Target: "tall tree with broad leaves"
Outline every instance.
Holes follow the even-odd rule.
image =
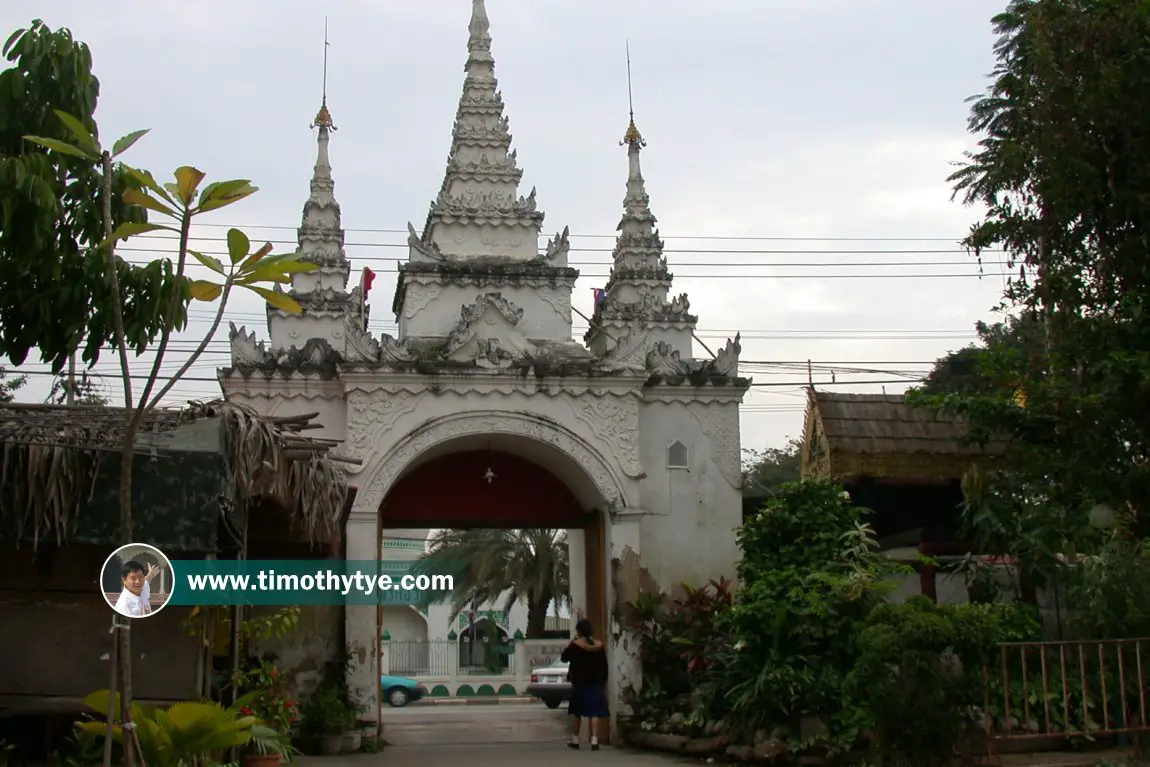
[[[1106,518],[1116,520],[1119,530],[1141,539],[1150,534],[1150,109],[1150,18],[1146,3],[1127,0],[1015,0],[992,21],[997,32],[996,65],[988,91],[973,103],[968,127],[981,140],[952,178],[957,195],[987,211],[964,242],[977,255],[991,249],[1003,251],[1013,275],[1005,292],[1005,308],[1041,328],[1041,340],[1021,355],[1005,345],[991,346],[981,361],[982,371],[1006,385],[960,395],[939,395],[926,401],[966,417],[980,439],[996,431],[1012,441],[1002,472],[966,478],[972,514],[992,517],[990,529],[1002,534],[1030,536],[1036,559],[1098,546]]]
[[[0,404],[10,402],[14,400],[15,392],[24,387],[27,382],[26,376],[22,375],[11,377],[5,368],[0,367]]]
[[[56,115],[57,110],[75,117],[93,137],[98,135],[94,115],[100,90],[89,48],[64,29],[52,30],[39,20],[9,36],[1,52],[10,66],[0,72],[0,355],[18,366],[35,350],[58,373],[79,344],[84,362],[94,365],[102,350],[115,345],[112,292],[107,278],[110,249],[97,247],[105,238],[101,168],[89,160],[46,148],[25,139],[28,135],[73,142],[74,136]],[[143,267],[116,260],[121,295],[125,342],[131,351],[142,354],[167,326],[184,329],[189,296],[187,281],[176,279],[170,260],[155,260]],[[143,188],[140,182],[118,164],[113,168],[111,210],[113,227],[145,220],[145,210],[122,200],[125,190]],[[174,292],[180,293],[180,300],[171,301]]]
[[[1009,358],[1012,364],[1007,367],[1018,367],[1024,364],[1031,354],[1041,350],[1044,338],[1041,323],[1032,318],[1008,317],[1005,321],[992,324],[979,321],[975,326],[980,342],[952,352],[937,360],[923,385],[915,391],[919,396],[926,395],[953,394],[958,395],[990,394],[1000,391],[1010,392],[1015,390],[1016,381],[995,376],[994,367],[1001,367],[1002,358]]]
[[[94,362],[101,346],[96,339],[109,337],[119,359],[123,396],[119,498],[121,544],[133,542],[133,470],[142,423],[204,352],[219,327],[233,290],[248,290],[286,313],[301,314],[302,307],[284,291],[272,288],[291,283],[293,274],[315,271],[319,265],[302,261],[300,252],[273,255],[270,242],[254,250],[245,233],[234,228],[227,231],[227,262],[189,248],[194,219],[233,204],[258,191],[248,180],[236,179],[205,183],[206,173],[188,164],[175,169],[172,182],[161,185],[150,172],[123,164],[119,158],[149,131],[137,129],[104,147],[89,113],[86,120],[64,109],[51,108],[55,126],[45,119],[49,135],[26,133],[21,141],[46,150],[46,159],[30,158],[30,168],[58,168],[65,198],[79,188],[88,194],[63,205],[43,196],[42,179],[30,178],[19,162],[12,164],[14,178],[37,191],[27,198],[36,222],[55,221],[47,230],[73,238],[57,252],[53,248],[42,255],[67,261],[83,254],[86,266],[104,264],[103,277],[92,276],[93,286],[103,285],[92,318],[59,316],[47,332],[47,356],[59,370],[82,337],[86,339],[85,359]],[[90,69],[90,55],[65,32],[53,33],[38,25],[12,36],[7,45],[41,88],[53,91],[44,81],[53,70],[41,71],[41,56],[72,53],[67,62],[77,71]],[[160,375],[172,335],[183,327],[189,300],[215,305],[214,320],[198,344],[173,374]],[[169,257],[156,258],[141,271],[128,267],[114,254],[117,242],[154,231],[175,233],[176,248]],[[129,631],[114,631],[118,638],[120,715],[126,731],[132,721],[132,657]],[[42,253],[32,248],[9,253],[11,267],[31,281],[40,275],[34,262]],[[152,352],[151,366],[141,388],[134,391],[128,352]],[[4,301],[0,298],[0,324],[16,323],[15,336],[31,343],[45,343],[38,327],[35,339],[21,334],[26,317],[3,317]],[[191,258],[216,275],[211,279],[191,279],[186,273]],[[113,717],[109,715],[104,755],[104,767],[111,767]],[[28,85],[19,66],[14,79],[3,82],[19,93]],[[79,101],[93,107],[97,86],[92,78]],[[16,240],[26,233],[23,224],[9,219],[6,224]],[[53,41],[48,51],[34,49],[37,34]],[[138,755],[128,744],[124,763],[133,767]],[[141,275],[147,280],[145,293],[131,292]],[[146,222],[146,210],[159,214],[165,223]],[[78,221],[94,222],[90,231],[79,231]],[[11,276],[0,273],[0,291],[4,290]],[[118,226],[113,211],[124,211]],[[106,316],[107,327],[95,319]],[[35,237],[28,244],[43,246]]]
[[[538,638],[544,635],[547,614],[552,604],[570,607],[569,556],[566,530],[548,529],[492,530],[444,530],[437,531],[430,539],[428,551],[416,564],[416,571],[427,574],[451,574],[454,578],[451,620],[464,608],[473,609],[488,603],[497,603],[506,615],[517,602],[523,601],[527,608],[527,638]]]
[[[788,438],[785,447],[771,447],[761,450],[744,449],[742,473],[745,491],[753,495],[771,492],[782,484],[799,481],[801,477],[801,457],[802,441],[794,438]]]

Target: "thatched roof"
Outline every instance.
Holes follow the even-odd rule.
[[[841,481],[858,476],[947,479],[961,477],[971,464],[1002,453],[1007,444],[997,439],[984,447],[968,442],[969,431],[960,419],[941,416],[927,409],[911,406],[903,394],[876,394],[834,393],[810,390],[809,394],[802,461],[804,475],[823,476]]]
[[[257,502],[268,501],[289,510],[295,527],[312,542],[333,540],[338,534],[348,493],[346,474],[329,451],[338,441],[308,438],[301,432],[322,427],[310,423],[317,413],[281,417],[263,416],[246,406],[221,401],[193,402],[182,408],[157,409],[145,416],[140,429],[136,475],[140,474],[140,458],[155,458],[143,465],[157,465],[173,485],[190,480],[188,473],[211,471],[219,480],[220,493],[236,508],[248,509]],[[75,530],[83,507],[91,506],[97,481],[112,468],[118,478],[125,410],[101,406],[67,406],[9,403],[0,406],[0,519],[22,539],[39,540],[52,534],[61,543]],[[206,456],[214,462],[195,461],[196,456]]]

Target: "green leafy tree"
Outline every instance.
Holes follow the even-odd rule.
[[[24,387],[27,382],[26,376],[9,377],[8,373],[4,368],[0,367],[0,403],[5,403],[13,401],[15,392]]]
[[[99,183],[84,215],[100,215],[104,237],[94,247],[105,254],[107,304],[100,307],[110,319],[111,346],[118,352],[124,397],[119,496],[121,543],[133,542],[132,481],[136,450],[142,421],[201,356],[217,331],[233,289],[248,289],[273,306],[298,315],[302,310],[298,303],[273,286],[291,283],[292,274],[315,271],[317,264],[299,261],[300,253],[273,254],[270,242],[253,251],[249,238],[239,229],[229,229],[226,236],[228,263],[190,249],[190,233],[194,218],[245,199],[257,190],[247,180],[230,180],[204,184],[206,173],[192,166],[181,166],[174,171],[174,181],[161,185],[149,172],[123,164],[117,159],[147,133],[146,129],[131,132],[106,149],[91,128],[75,116],[58,109],[54,113],[70,140],[28,134],[24,140],[45,149],[59,162],[76,162],[98,174]],[[176,233],[177,249],[173,257],[156,259],[149,266],[157,276],[170,275],[174,287],[165,295],[156,294],[148,311],[157,319],[154,334],[132,324],[134,298],[122,290],[120,262],[115,255],[116,243],[141,234],[163,230]],[[162,384],[160,373],[172,335],[180,328],[188,300],[216,304],[215,318],[199,343],[175,373]],[[122,718],[131,721],[132,668],[129,633],[119,630]],[[153,354],[151,368],[139,390],[134,389],[128,354],[133,340]],[[135,211],[117,226],[113,214],[117,172],[124,173],[135,182],[118,196]],[[190,257],[209,269],[219,279],[195,281],[185,276]],[[162,215],[168,222],[162,224],[143,221],[148,211]],[[105,749],[105,765],[110,765],[110,750]],[[63,213],[53,204],[50,209],[58,216]],[[129,749],[128,766],[132,767],[134,757]]]
[[[514,604],[522,600],[527,606],[527,638],[538,638],[544,635],[546,619],[551,604],[570,606],[569,555],[566,531],[553,529],[489,530],[444,530],[436,531],[430,540],[428,553],[420,559],[416,569],[427,574],[451,573],[455,578],[451,620],[464,608],[476,608],[486,603],[499,602],[504,613],[509,613]]]
[[[802,440],[788,438],[785,446],[781,448],[771,447],[761,451],[748,449],[743,449],[743,482],[745,490],[753,494],[760,492],[768,492],[785,483],[798,481],[801,477],[801,458]]]
[[[923,385],[917,390],[920,395],[954,394],[959,395],[993,394],[997,392],[1012,393],[1017,389],[1017,381],[1004,379],[995,373],[995,368],[1001,369],[1003,358],[1011,359],[1010,369],[1022,367],[1031,354],[1040,353],[1043,341],[1041,324],[1032,318],[1008,317],[1006,321],[992,324],[981,322],[975,323],[980,342],[952,352],[937,360]]]
[[[1064,577],[1058,556],[1098,552],[1118,533],[1143,542],[1150,533],[1150,256],[1145,233],[1150,225],[1150,115],[1142,106],[1150,96],[1150,19],[1145,4],[1120,0],[1014,0],[992,21],[998,34],[995,69],[988,91],[972,105],[969,126],[980,142],[952,178],[957,195],[987,211],[964,242],[975,253],[1002,250],[1012,275],[1004,295],[1005,308],[1037,329],[1022,354],[1006,345],[990,345],[978,360],[981,373],[1004,386],[924,397],[923,402],[966,417],[977,440],[995,433],[1010,438],[1010,450],[992,475],[971,474],[964,482],[972,525],[1000,548],[1019,557],[1021,570],[1033,579]]]
[[[28,28],[15,31],[1,49],[10,66],[0,72],[0,354],[20,366],[34,349],[59,372],[79,345],[85,362],[94,365],[102,350],[118,343],[113,313],[122,312],[125,344],[133,353],[143,353],[165,328],[183,329],[186,321],[185,287],[166,259],[137,267],[115,258],[118,294],[115,298],[107,278],[112,250],[97,247],[106,235],[104,211],[107,206],[113,227],[129,221],[144,222],[144,210],[123,200],[124,191],[140,189],[141,185],[126,168],[114,164],[111,170],[111,193],[106,195],[100,166],[89,158],[66,152],[56,152],[26,139],[30,134],[58,141],[75,141],[73,133],[56,115],[57,110],[74,117],[87,133],[96,136],[95,114],[100,84],[92,72],[92,52],[66,29],[53,30],[37,20]]]
[[[1137,539],[1150,535],[1150,263],[1145,233],[1150,225],[1150,115],[1142,107],[1150,95],[1150,18],[1143,4],[1116,0],[1015,0],[993,21],[1000,38],[995,49],[997,64],[989,91],[972,105],[970,130],[980,136],[979,147],[952,177],[957,193],[988,211],[965,241],[972,250],[1002,249],[1014,273],[1004,297],[1009,308],[1042,324],[1043,342],[1028,355],[990,354],[985,364],[995,377],[1016,382],[1015,389],[950,400],[944,405],[968,417],[980,435],[999,430],[1013,440],[1008,462],[1013,488],[986,485],[984,498],[1022,492],[1019,513],[1038,513],[1057,544],[1084,544],[1091,510],[1100,503],[1124,511]]]
[[[55,377],[50,391],[46,401],[58,405],[68,404],[91,405],[107,405],[111,402],[104,394],[97,377],[82,370],[78,375],[71,376],[62,374]]]

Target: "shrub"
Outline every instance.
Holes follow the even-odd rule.
[[[983,701],[983,664],[1001,642],[1034,640],[1040,633],[1040,621],[1032,608],[1019,604],[997,605],[969,604],[937,606],[925,597],[915,597],[902,604],[883,604],[873,611],[857,635],[857,659],[843,686],[844,699],[877,735],[877,746],[888,764],[894,754],[914,765],[950,764],[959,741]]]
[[[828,722],[842,714],[841,687],[854,662],[856,632],[888,589],[895,567],[878,553],[873,531],[864,521],[867,510],[854,506],[842,487],[824,482],[809,481],[782,486],[777,496],[739,530],[738,539],[744,555],[738,570],[740,587],[731,609],[718,618],[717,627],[731,639],[732,652],[723,664],[722,677],[732,718],[747,731],[791,721],[803,715],[815,715]],[[838,730],[848,734],[852,728],[840,722]]]

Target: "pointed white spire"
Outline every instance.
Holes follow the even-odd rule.
[[[464,71],[471,71],[472,64],[485,64],[494,69],[494,60],[491,54],[491,46],[490,23],[487,13],[484,0],[472,0],[472,9],[471,18],[469,23],[468,58]]]
[[[534,188],[524,197],[518,193],[522,172],[518,167],[503,101],[495,74],[495,62],[491,52],[490,20],[483,0],[472,0],[464,84],[455,120],[445,176],[439,193],[432,203],[424,229],[418,240],[422,252],[436,251],[446,258],[497,257],[528,261],[537,255],[537,239],[545,216],[537,207]],[[480,226],[525,230],[504,238],[485,237],[477,232]],[[451,234],[439,234],[439,224],[452,229]],[[459,230],[463,227],[476,229],[475,236]],[[505,240],[502,246],[492,245],[496,240]]]
[[[318,129],[316,159],[310,183],[310,194],[303,208],[301,225],[298,231],[298,249],[303,259],[318,264],[320,268],[312,273],[293,275],[291,294],[304,308],[306,314],[340,312],[355,302],[346,289],[351,267],[344,248],[345,236],[341,220],[341,209],[334,193],[335,187],[329,151],[331,134],[337,130],[326,100],[327,50],[328,45],[325,27],[324,83],[321,105],[311,125],[311,129]]]
[[[627,62],[630,115],[629,122],[620,145],[627,148],[628,167],[622,217],[617,228],[619,233],[612,256],[613,263],[601,302],[596,305],[594,315],[584,339],[594,351],[601,352],[614,343],[610,339],[622,337],[651,322],[676,323],[686,330],[685,353],[690,355],[690,333],[697,319],[689,313],[689,302],[685,294],[670,300],[669,295],[673,279],[663,252],[664,245],[656,228],[657,220],[650,207],[650,200],[642,173],[640,155],[647,143],[636,125],[631,94],[630,59],[628,50]]]

